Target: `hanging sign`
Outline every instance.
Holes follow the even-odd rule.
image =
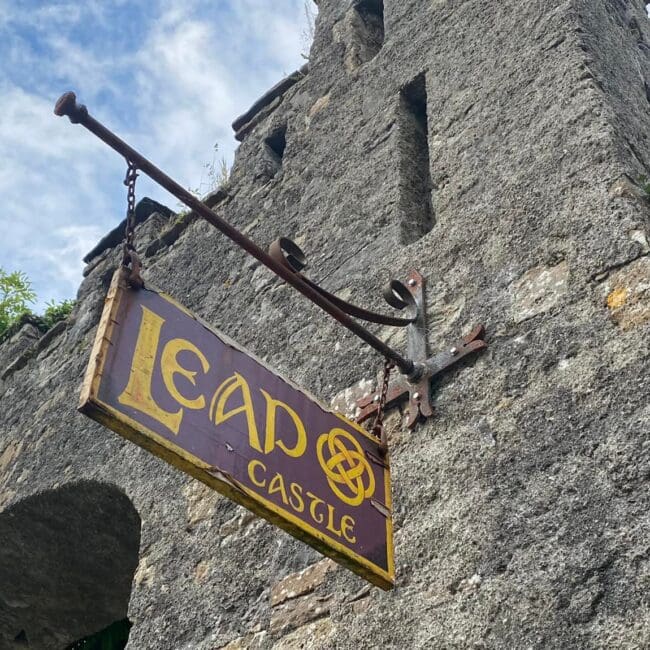
[[[150,287],[137,290],[128,289],[125,269],[119,269],[113,278],[95,341],[82,392],[80,411],[307,543],[378,586],[388,590],[394,583],[389,461],[380,454],[379,441],[355,423],[327,409],[221,333],[207,325],[168,296]]]

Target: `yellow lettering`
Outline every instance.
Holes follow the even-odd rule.
[[[220,424],[232,417],[240,413],[244,413],[246,417],[249,435],[249,443],[251,447],[262,453],[263,453],[256,424],[250,389],[245,379],[238,373],[234,373],[234,375],[225,380],[217,389],[211,402],[210,409],[210,417],[216,425]],[[241,393],[242,405],[225,412],[226,405],[229,399],[238,389]]]
[[[320,504],[326,503],[321,499],[309,491],[305,494],[311,499],[310,508],[310,514],[313,520],[320,524],[324,522],[324,516],[321,512],[317,517],[316,511],[316,507]]]
[[[196,386],[196,372],[188,370],[180,365],[177,358],[180,352],[185,351],[191,352],[199,359],[204,373],[208,373],[209,365],[208,361],[201,351],[192,343],[183,339],[177,338],[170,341],[165,345],[161,358],[161,369],[164,383],[171,396],[180,404],[191,409],[201,409],[205,407],[205,399],[202,395],[192,400],[185,397],[178,391],[173,377],[178,374],[184,377],[194,386]]]
[[[355,520],[349,515],[344,515],[341,520],[341,529],[343,536],[348,542],[352,544],[356,543],[356,538],[353,533],[353,528],[355,525]],[[348,531],[351,534],[348,537]]]
[[[335,534],[340,537],[341,535],[341,530],[337,529],[334,524],[335,511],[333,506],[327,503],[328,515],[328,522],[326,528],[331,532]]]
[[[248,474],[250,479],[252,483],[258,487],[263,488],[266,486],[266,479],[264,478],[258,480],[255,475],[255,469],[259,467],[264,473],[267,469],[263,463],[257,460],[251,460],[248,466]]]
[[[301,485],[294,483],[290,483],[290,489],[291,493],[295,500],[289,497],[289,502],[292,508],[296,511],[300,513],[304,512],[304,500],[302,496],[303,489]]]
[[[297,458],[302,456],[305,452],[307,444],[307,437],[304,425],[297,413],[290,407],[286,404],[273,398],[264,390],[260,389],[266,401],[266,430],[264,452],[266,454],[270,453],[274,448],[276,444],[281,449],[289,456]],[[296,445],[292,448],[287,447],[282,440],[276,440],[276,410],[279,408],[283,409],[290,417],[295,427],[296,437]]]
[[[118,398],[120,404],[133,408],[151,417],[171,430],[174,434],[178,434],[183,415],[182,409],[174,413],[163,410],[155,401],[151,392],[153,375],[162,326],[165,320],[142,305],[143,315],[132,361],[128,384]]]
[[[269,495],[274,494],[280,492],[282,500],[285,505],[288,503],[286,491],[283,477],[280,473],[276,473],[269,485],[268,491]]]

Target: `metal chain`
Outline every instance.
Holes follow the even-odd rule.
[[[134,238],[136,223],[135,207],[136,203],[135,192],[135,186],[138,175],[136,165],[131,160],[127,159],[127,172],[124,180],[124,184],[127,188],[127,210],[124,236],[123,255],[123,266],[130,267],[130,285],[134,288],[139,288],[143,286],[143,281],[140,275],[141,263],[136,251],[134,244]]]
[[[387,442],[383,422],[384,414],[388,391],[391,370],[395,367],[394,363],[388,359],[385,360],[383,379],[377,413],[372,429],[372,433],[381,440],[382,446],[386,452],[387,449]]]
[[[130,258],[130,252],[133,248],[133,243],[135,228],[135,190],[136,180],[138,176],[136,165],[131,161],[127,159],[127,171],[124,181],[124,185],[128,188],[127,193],[127,208],[125,229],[124,236],[124,264],[128,265]]]

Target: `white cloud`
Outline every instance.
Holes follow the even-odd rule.
[[[218,141],[221,153],[231,159],[235,144],[229,123],[273,84],[303,63],[300,55],[304,18],[302,0],[226,0],[217,4],[206,0],[117,1],[109,4],[96,0],[82,3],[31,1],[28,8],[0,0],[0,194],[4,198],[0,219],[0,265],[7,270],[23,269],[33,281],[42,305],[48,300],[73,296],[80,281],[81,258],[101,236],[121,220],[124,210],[123,161],[84,129],[52,115],[53,102],[64,90],[75,89],[90,111],[186,187],[197,187],[203,178],[205,163],[211,161],[213,144]],[[177,201],[142,177],[138,180],[138,198],[147,194],[174,207]]]

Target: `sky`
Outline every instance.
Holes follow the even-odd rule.
[[[210,188],[206,165],[222,155],[230,164],[236,145],[230,123],[281,78],[303,65],[309,45],[304,0],[97,0],[0,0],[0,266],[7,272],[23,270],[31,280],[39,300],[32,308],[41,312],[48,301],[73,298],[81,280],[82,257],[125,216],[124,160],[82,127],[53,115],[53,106],[61,93],[72,89],[88,111],[187,188],[205,194]],[[141,175],[136,190],[138,199],[147,195],[177,210],[178,201]]]

